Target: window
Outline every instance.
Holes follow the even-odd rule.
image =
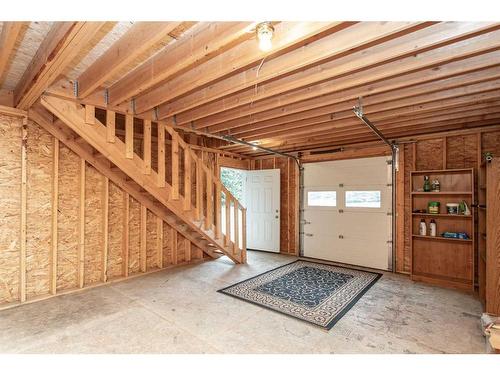
[[[381,208],[381,191],[345,191],[345,207],[370,208]]]
[[[337,205],[336,198],[336,191],[309,191],[307,195],[307,206],[319,206],[334,207]]]

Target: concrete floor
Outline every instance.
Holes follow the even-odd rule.
[[[218,289],[294,260],[292,257],[249,251],[248,265],[234,266],[227,258],[160,272],[142,277],[0,312],[0,352],[5,353],[446,353],[483,353],[485,348],[479,325],[481,310],[480,303],[471,295],[411,282],[407,277],[389,274],[384,275],[336,325],[328,332],[305,323],[216,292]]]

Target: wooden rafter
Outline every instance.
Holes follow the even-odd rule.
[[[277,57],[265,60],[261,66],[252,67],[232,76],[227,80],[215,83],[207,88],[199,90],[192,94],[161,106],[159,110],[161,119],[176,114],[240,91],[247,89],[250,93],[248,100],[252,101],[255,96],[255,85],[298,71],[308,68],[317,71],[314,67],[319,64],[355,51],[363,49],[381,43],[390,39],[431,25],[433,23],[401,22],[368,22],[364,23],[348,24],[347,28],[340,29],[336,32],[312,42],[303,47]],[[192,121],[208,114],[202,110],[196,110],[180,115],[178,121],[182,123]],[[210,108],[223,108],[230,104],[221,99],[225,103],[221,105],[220,100],[211,104]]]
[[[79,87],[79,97],[85,98],[106,81],[110,77],[156,44],[168,37],[169,33],[182,23],[180,22],[137,22],[116,42],[88,68],[82,73],[78,79]]]
[[[57,22],[52,28],[40,46],[14,91],[14,102],[16,107],[26,110],[36,101],[46,88],[50,86],[63,71],[78,53],[91,39],[105,22]]]
[[[164,80],[181,73],[225,51],[229,48],[251,36],[247,31],[253,24],[246,22],[230,22],[226,23],[200,23],[189,30],[178,40],[151,58],[114,84],[109,89],[110,104],[116,105],[139,94]]]
[[[16,42],[23,27],[24,22],[4,22],[2,27],[2,31],[0,35],[0,85],[1,85],[5,76],[9,66],[9,62],[13,53]]]
[[[161,104],[209,84],[213,82],[254,64],[258,65],[261,60],[270,54],[276,54],[285,52],[295,47],[299,47],[319,34],[331,30],[335,30],[344,27],[343,23],[336,22],[332,23],[322,22],[283,22],[276,25],[272,51],[268,53],[261,51],[254,39],[248,40],[211,59],[199,66],[162,84],[156,88],[136,98],[137,113],[141,113]]]
[[[346,89],[437,65],[490,50],[500,43],[498,28],[498,24],[470,24],[466,26],[445,23],[432,26],[362,51],[351,54],[323,65],[317,70],[307,70],[279,79],[261,87],[262,92],[266,92],[266,96],[274,92],[274,96],[191,122],[193,126],[198,129],[226,123],[223,127],[230,128],[233,123],[242,124],[259,121],[260,112],[274,110],[283,113],[283,107],[314,99],[322,105],[329,104],[325,96],[342,89]],[[189,120],[180,115],[176,117],[179,125]],[[238,97],[234,99],[239,103],[241,98],[244,102],[249,100]],[[223,130],[219,126],[218,131]]]

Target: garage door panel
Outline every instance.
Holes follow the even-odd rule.
[[[308,207],[306,202],[304,218],[308,224],[304,226],[304,256],[387,270],[389,266],[389,242],[391,235],[391,218],[388,214],[392,208],[392,199],[391,188],[388,184],[391,177],[390,168],[385,157],[370,158],[305,164],[304,185],[306,196],[308,191],[336,191],[336,207],[326,207],[326,201],[318,198],[319,206]]]

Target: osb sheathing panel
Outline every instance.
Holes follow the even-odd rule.
[[[36,124],[30,122],[28,126],[27,155],[27,228],[26,251],[26,289],[27,299],[49,293],[51,240],[52,232],[51,220],[52,196],[53,140],[52,136]]]
[[[416,147],[417,158],[416,161],[416,170],[438,170],[444,168],[443,163],[443,139],[432,139],[430,140],[424,140],[417,142]]]
[[[14,301],[18,299],[19,277],[19,252],[20,226],[21,160],[20,156],[21,134],[21,119],[0,115],[0,150],[1,154],[0,161],[0,234],[0,303]]]
[[[177,234],[177,263],[181,263],[186,261],[186,242],[187,240],[181,234]]]
[[[109,203],[108,234],[109,232],[108,241],[108,251],[107,274],[108,278],[113,278],[122,276],[123,246],[123,231],[124,209],[124,192],[118,187],[114,183],[110,182],[109,185]]]
[[[193,244],[191,244],[191,258],[192,260],[196,260],[203,259],[203,252],[200,248]]]
[[[139,273],[140,269],[140,205],[138,201],[131,197],[130,198],[129,235],[129,274]]]
[[[496,157],[500,157],[500,131],[495,131],[497,132],[486,132],[482,134],[482,153],[489,152],[494,153],[492,154]]]
[[[466,135],[447,137],[446,142],[446,161],[448,169],[471,168],[477,167],[478,143],[478,138],[476,134],[469,134],[471,135]]]
[[[69,289],[77,287],[77,265],[78,243],[79,237],[78,232],[79,216],[79,184],[80,158],[65,146],[61,142],[60,146],[59,165],[59,186],[58,209],[58,244],[57,257],[58,261],[57,268],[57,290]]]
[[[104,180],[102,175],[94,168],[88,164],[86,165],[85,192],[85,226],[84,269],[84,282],[86,286],[102,280],[103,241],[103,196]]]
[[[172,262],[173,250],[173,238],[172,240],[173,235],[173,231],[171,227],[167,224],[165,222],[163,225],[163,266],[167,266],[173,264]]]
[[[157,217],[147,209],[146,232],[147,232],[146,241],[146,269],[149,270],[159,267],[158,266],[157,227]]]

